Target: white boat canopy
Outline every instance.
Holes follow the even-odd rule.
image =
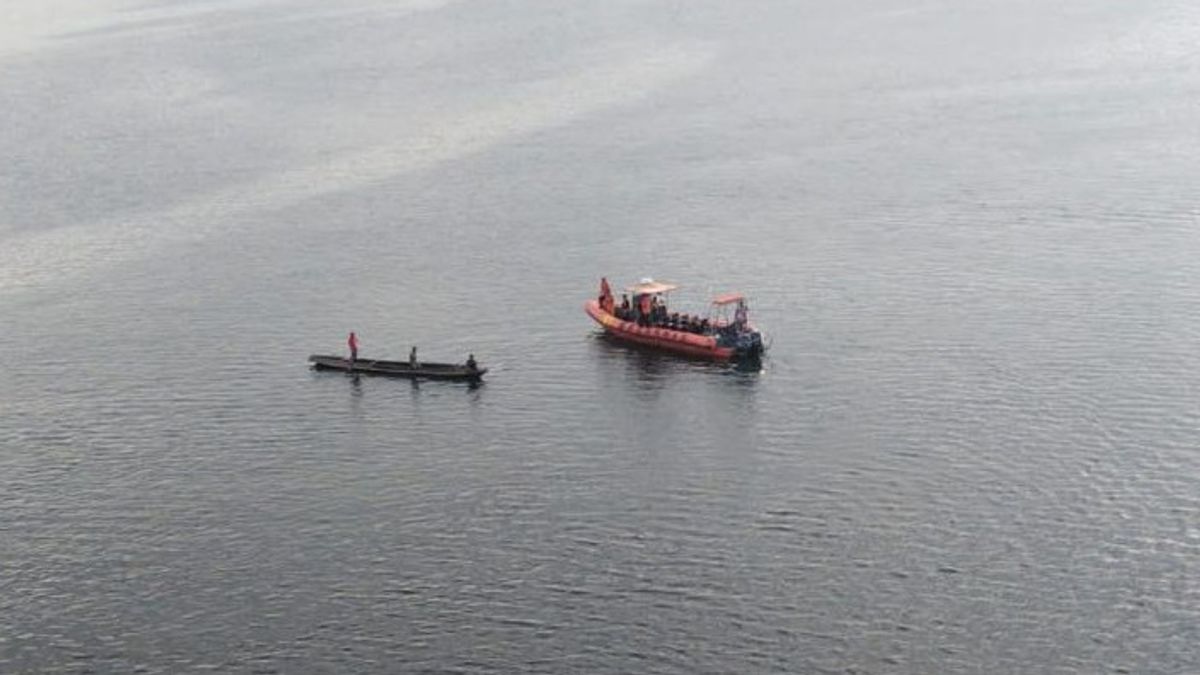
[[[655,281],[651,279],[644,279],[639,283],[625,289],[626,291],[634,295],[657,294],[673,291],[680,287],[675,284]]]

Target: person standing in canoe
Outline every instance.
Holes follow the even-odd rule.
[[[410,368],[415,369],[418,367],[417,354],[417,347],[413,346],[410,352],[409,358],[409,362]]]
[[[352,367],[357,360],[358,346],[358,339],[354,331],[350,331],[347,342],[350,353],[350,363]]]

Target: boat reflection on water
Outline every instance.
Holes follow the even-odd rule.
[[[709,440],[729,447],[746,448],[755,443],[754,425],[761,419],[759,398],[764,385],[762,360],[718,362],[702,359],[686,359],[652,348],[623,341],[605,333],[595,332],[589,342],[595,358],[594,365],[597,385],[628,414],[635,416],[651,415],[663,421],[661,426],[653,425],[654,447],[669,448],[701,428]]]

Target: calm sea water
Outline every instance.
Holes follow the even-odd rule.
[[[1200,7],[1188,0],[737,2],[449,2],[8,2],[0,10],[0,201],[0,672],[1195,673],[1200,671],[1200,84]],[[774,344],[761,374],[631,352],[600,338],[580,308],[603,274],[622,284],[648,275],[684,283],[674,301],[697,310],[711,292],[742,289]],[[470,350],[492,371],[481,388],[311,373],[307,354],[340,351],[353,328],[367,356],[462,360]]]

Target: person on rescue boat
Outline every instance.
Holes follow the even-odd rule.
[[[600,291],[598,297],[598,304],[602,311],[610,314],[614,314],[614,298],[610,287],[606,278],[601,278]]]
[[[745,328],[748,321],[748,312],[746,304],[744,300],[739,300],[737,306],[735,313],[735,323],[740,330]]]

